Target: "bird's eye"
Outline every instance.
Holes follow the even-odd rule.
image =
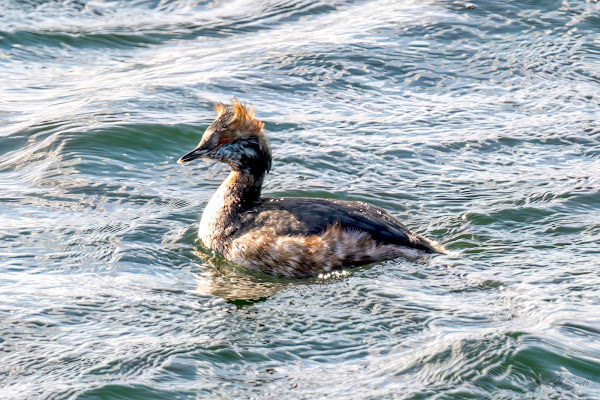
[[[219,143],[222,144],[226,144],[230,142],[230,138],[228,137],[221,137]]]

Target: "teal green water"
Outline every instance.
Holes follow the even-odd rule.
[[[0,399],[265,399],[600,399],[600,35],[600,4],[593,1],[397,1],[390,0],[136,1],[0,0]],[[225,166],[200,162],[182,166],[175,161],[194,146],[213,117],[212,103],[236,97],[253,104],[264,123],[274,151],[274,166],[264,193],[277,196],[313,196],[365,201],[383,207],[418,232],[443,242],[452,253],[415,262],[395,260],[360,268],[338,276],[301,281],[258,275],[208,256],[197,240],[197,228],[204,205],[226,174]]]

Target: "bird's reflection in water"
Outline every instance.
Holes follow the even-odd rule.
[[[299,280],[264,274],[241,267],[219,256],[213,255],[210,251],[197,246],[192,252],[202,261],[202,268],[195,273],[197,280],[196,293],[203,295],[218,296],[230,303],[240,307],[265,301],[270,297],[287,288],[318,283],[330,283],[343,279],[352,274],[350,270],[335,271],[327,274],[312,278]],[[355,270],[369,269],[367,266]]]
[[[196,273],[197,281],[196,291],[200,294],[222,297],[230,303],[241,306],[254,304],[265,300],[293,284],[289,279],[281,278],[252,271],[236,265],[224,259],[205,252],[203,248],[195,248],[193,252],[202,262],[203,266],[202,270]]]

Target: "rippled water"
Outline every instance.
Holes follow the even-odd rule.
[[[14,399],[338,398],[371,399],[600,398],[600,157],[600,4],[593,1],[339,1],[170,1],[0,0],[0,398]],[[253,104],[266,125],[276,159],[264,193],[280,196],[315,196],[367,201],[387,209],[417,231],[443,242],[453,252],[416,262],[392,261],[357,269],[345,275],[302,281],[262,276],[209,257],[197,241],[197,227],[203,207],[226,174],[225,166],[201,163],[179,166],[175,160],[193,147],[214,116],[211,103],[235,97]]]

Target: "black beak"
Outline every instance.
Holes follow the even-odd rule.
[[[207,154],[209,150],[205,149],[204,149],[200,146],[195,149],[181,157],[178,161],[178,163],[182,163],[191,161],[195,159],[200,158]]]

